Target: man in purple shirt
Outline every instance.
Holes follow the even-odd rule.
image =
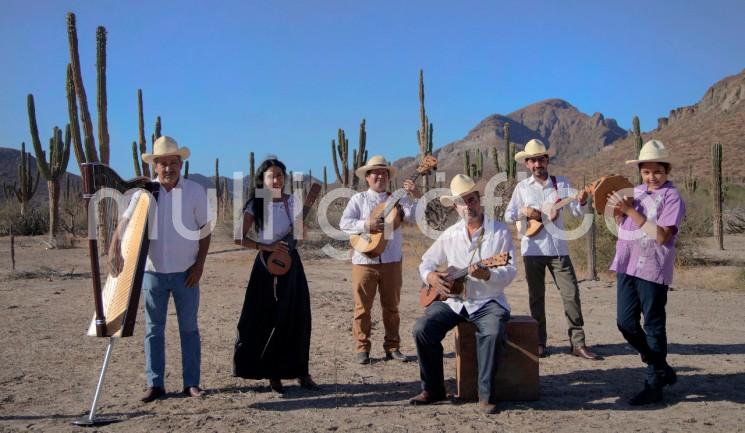
[[[666,315],[667,290],[672,279],[675,256],[675,243],[680,225],[685,213],[685,205],[678,191],[667,178],[671,168],[668,152],[662,143],[652,139],[642,147],[638,159],[625,162],[638,165],[643,183],[633,189],[633,198],[614,192],[609,198],[609,204],[614,207],[615,218],[619,228],[615,256],[610,268],[617,273],[617,325],[624,337],[640,354],[643,362],[647,364],[644,389],[628,401],[632,405],[651,404],[662,400],[662,387],[676,383],[677,376],[667,362]],[[640,318],[643,314],[644,326],[640,327]]]

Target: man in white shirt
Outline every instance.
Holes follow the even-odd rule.
[[[566,240],[553,235],[545,226],[531,238],[520,230],[521,249],[529,291],[529,300],[531,315],[539,323],[539,357],[548,356],[546,345],[547,339],[545,305],[545,270],[548,268],[561,295],[568,326],[568,333],[571,345],[570,354],[586,359],[597,360],[603,359],[588,349],[585,342],[584,324],[577,280],[569,254]],[[542,212],[565,196],[571,187],[567,179],[560,176],[549,176],[548,170],[549,160],[549,152],[540,140],[532,139],[526,145],[524,150],[515,155],[516,162],[524,162],[532,176],[518,183],[513,191],[511,200],[505,211],[505,221],[509,223],[521,223],[527,225],[527,220],[534,220],[540,222],[550,222],[554,227],[552,231],[564,229],[563,210],[548,209],[548,215]],[[575,201],[567,205],[570,211],[576,218],[582,218],[587,195],[584,190],[578,193]]]
[[[400,227],[394,230],[382,253],[376,257],[370,257],[355,250],[352,259],[352,286],[355,303],[352,331],[356,342],[356,361],[361,364],[370,364],[371,334],[371,312],[377,289],[380,293],[380,301],[385,332],[384,347],[387,359],[393,359],[405,362],[408,358],[400,352],[400,318],[398,309],[402,284],[402,237]],[[340,223],[340,229],[351,235],[363,233],[385,233],[385,223],[370,216],[374,208],[388,199],[390,195],[386,190],[391,176],[395,175],[396,168],[389,165],[383,156],[375,155],[355,172],[358,177],[364,177],[369,186],[368,190],[354,194],[350,199],[343,213]],[[413,222],[415,202],[404,196],[397,207],[403,221]],[[407,179],[402,186],[417,199],[420,195],[415,183]]]
[[[142,154],[142,161],[153,164],[160,186],[158,194],[156,220],[148,222],[155,225],[157,238],[150,240],[142,286],[144,297],[146,332],[144,339],[145,365],[148,388],[141,401],[150,402],[165,395],[164,381],[165,375],[165,327],[169,296],[173,294],[180,334],[182,359],[183,394],[194,398],[205,394],[200,387],[201,344],[197,320],[199,302],[199,281],[202,275],[211,237],[210,230],[207,196],[203,186],[180,176],[181,165],[190,153],[188,147],[179,148],[177,143],[172,137],[162,136],[154,142],[152,154]],[[125,226],[134,209],[135,195],[124,214],[114,236],[109,256],[113,258],[112,271],[118,273],[122,267],[119,258],[121,229]]]
[[[449,297],[444,301],[434,301],[414,326],[413,335],[416,343],[422,383],[422,392],[410,400],[411,405],[428,404],[447,399],[444,383],[442,340],[450,329],[463,322],[471,322],[477,327],[476,338],[478,374],[478,389],[481,411],[489,414],[497,412],[494,396],[494,380],[506,323],[510,315],[510,308],[504,292],[505,287],[512,281],[516,274],[511,233],[504,224],[485,216],[481,207],[480,195],[473,180],[466,175],[458,175],[450,182],[451,196],[443,196],[439,199],[446,206],[455,205],[461,220],[444,231],[423,256],[419,269],[422,280],[443,295]],[[453,284],[447,277],[447,272],[438,272],[437,268],[443,265],[458,268],[468,268],[468,274],[465,278],[465,294],[453,296],[450,290]],[[477,262],[506,251],[511,258],[506,266],[485,269],[476,266]]]

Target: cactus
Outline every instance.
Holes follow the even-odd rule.
[[[510,143],[509,145],[510,153],[509,151],[510,170],[511,180],[515,180],[517,176],[517,161],[515,160],[516,150],[516,144],[514,143]]]
[[[144,127],[144,120],[143,105],[142,90],[138,89],[137,93],[138,101],[138,121],[139,143],[139,153],[134,153],[136,161],[135,164],[139,164],[141,154],[147,153],[146,141]],[[142,175],[150,178],[150,165],[144,161],[141,162],[142,168]],[[140,170],[136,170],[138,173]]]
[[[131,146],[133,163],[135,176],[138,177],[142,176],[142,174],[140,164],[140,158],[138,153],[138,149],[137,142],[133,141]]]
[[[420,128],[417,132],[417,139],[419,148],[420,162],[426,156],[432,154],[433,130],[433,126],[427,117],[424,103],[425,99],[423,76],[423,70],[420,69],[419,74],[419,96],[420,108],[419,112],[420,122]],[[425,192],[429,189],[429,176],[425,174],[422,178],[422,186]]]
[[[21,143],[21,155],[18,170],[18,181],[11,185],[3,183],[6,198],[16,197],[21,206],[21,216],[25,215],[27,210],[28,204],[37,190],[39,182],[39,171],[37,171],[36,180],[32,182],[30,154],[27,154],[25,150],[25,143]]]
[[[478,154],[478,158],[476,162],[477,166],[477,172],[476,176],[480,179],[483,175],[483,154],[479,148]]]
[[[326,194],[328,190],[327,175],[327,168],[325,165],[323,168],[323,194]]]
[[[75,15],[71,12],[67,14],[68,34],[68,38],[71,61],[70,63],[74,87],[79,103],[82,124],[84,137],[83,141],[86,155],[86,162],[98,162],[99,158],[95,146],[92,123],[88,106],[87,97],[83,83],[78,50],[78,44]],[[71,118],[71,124],[75,127]],[[108,154],[108,148],[106,153]]]
[[[348,138],[347,140],[343,129],[339,128],[338,131],[338,146],[332,138],[331,144],[332,154],[332,159],[337,180],[343,187],[347,187],[349,184],[348,151]],[[337,151],[338,150],[339,160],[337,163]],[[341,165],[342,169],[340,173],[339,164]]]
[[[75,90],[71,63],[67,65],[66,82],[66,93],[68,104],[68,108],[69,124],[71,128],[72,145],[79,168],[82,173],[81,164],[88,160],[84,151],[81,139]]]
[[[597,271],[597,249],[595,216],[592,205],[592,194],[588,195],[586,206],[585,206],[584,210],[585,213],[589,213],[593,220],[588,231],[586,240],[587,244],[587,279],[595,281],[598,280]],[[583,175],[582,185],[586,185],[586,179]]]
[[[722,210],[723,200],[722,177],[722,146],[719,142],[711,146],[712,157],[712,186],[714,234],[717,239],[717,244],[720,250],[724,250],[723,239],[723,221]]]
[[[221,194],[223,189],[221,189],[222,185],[220,180],[219,167],[219,158],[215,158],[215,173],[213,181],[215,188],[216,192],[218,212],[219,212],[221,204],[222,198]]]
[[[635,145],[635,153],[632,159],[637,159],[643,145],[643,141],[640,129],[640,124],[638,116],[634,116],[632,120],[632,132]],[[636,178],[636,184],[641,184],[642,181],[640,172],[637,169]]]
[[[66,172],[70,154],[71,132],[70,124],[66,126],[64,143],[61,130],[55,125],[49,147],[49,161],[47,162],[45,153],[42,148],[39,136],[35,112],[34,96],[30,93],[27,98],[27,103],[30,131],[39,173],[47,180],[49,199],[49,241],[53,243],[58,232],[60,178]]]
[[[102,26],[98,26],[96,32],[97,54],[96,70],[97,72],[97,112],[99,144],[101,162],[108,165],[109,163],[109,137],[107,119],[107,102],[106,79],[106,29]]]
[[[188,180],[189,174],[189,162],[188,159],[185,163],[184,178],[187,178]]]
[[[495,169],[495,173],[499,174],[500,170],[500,167],[498,157],[498,153],[497,148],[495,143],[495,146],[491,149],[492,153],[492,158]]]
[[[255,165],[254,152],[250,152],[249,155],[249,193],[253,193],[253,192],[255,188],[255,178],[254,180],[255,172]]]
[[[464,174],[470,176],[471,163],[470,162],[470,155],[468,150],[465,150],[464,155]]]
[[[507,171],[507,175],[508,179],[514,179],[514,173],[512,173],[512,168],[513,166],[512,161],[515,159],[511,158],[511,149],[509,129],[509,123],[505,122],[503,126],[503,136],[505,144],[505,170]]]
[[[363,118],[360,124],[358,149],[353,151],[353,157],[352,184],[354,189],[356,189],[359,183],[359,179],[356,175],[356,171],[359,167],[364,166],[366,162],[368,157],[368,153],[366,149],[366,138],[365,119]]]
[[[687,169],[687,173],[684,180],[684,189],[688,194],[692,194],[696,192],[698,184],[698,180],[696,176],[693,175],[693,164],[689,162]]]

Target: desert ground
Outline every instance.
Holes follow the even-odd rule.
[[[379,305],[374,310],[372,365],[355,365],[351,333],[352,297],[349,286],[350,264],[304,252],[304,262],[310,286],[313,317],[310,371],[323,390],[309,392],[286,380],[286,394],[273,394],[266,381],[243,380],[231,376],[232,349],[236,325],[254,255],[246,250],[209,255],[201,286],[200,326],[202,342],[202,384],[208,394],[203,398],[181,397],[180,351],[175,311],[171,304],[167,329],[167,398],[146,405],[138,400],[145,387],[142,335],[144,326],[140,310],[135,337],[117,340],[98,409],[101,417],[116,417],[120,422],[93,429],[100,432],[136,431],[346,431],[359,430],[387,432],[422,431],[576,432],[581,431],[745,431],[745,315],[742,311],[745,289],[732,282],[740,270],[732,266],[687,268],[679,271],[669,296],[668,313],[669,360],[679,373],[679,382],[666,390],[664,403],[642,408],[630,407],[625,400],[641,388],[643,367],[639,358],[623,340],[615,325],[615,285],[611,274],[601,273],[601,280],[580,282],[588,343],[606,358],[598,363],[569,356],[561,300],[552,284],[547,285],[549,348],[553,355],[540,360],[540,400],[532,402],[502,402],[497,415],[481,415],[474,403],[411,407],[407,400],[419,391],[419,373],[410,331],[421,311],[417,301],[418,277],[415,270],[416,252],[407,251],[401,307],[403,350],[413,361],[405,363],[384,360]],[[83,336],[94,311],[86,244],[70,249],[45,249],[40,237],[16,238],[16,272],[10,273],[9,238],[0,239],[3,261],[0,277],[0,431],[87,431],[70,423],[88,411],[108,340]],[[518,276],[507,290],[514,315],[529,315],[525,280],[520,263]],[[455,359],[452,335],[445,338],[445,371],[450,391],[455,391]],[[725,257],[745,257],[745,236],[727,236]],[[210,251],[217,252],[233,248],[227,238],[216,237]]]

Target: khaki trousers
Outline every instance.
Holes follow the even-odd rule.
[[[380,301],[385,332],[384,347],[386,353],[399,348],[401,339],[399,334],[400,318],[398,309],[402,284],[402,266],[401,262],[366,265],[352,264],[352,286],[355,304],[352,329],[356,344],[356,352],[369,352],[371,347],[370,337],[371,331],[371,312],[377,289],[380,293]]]

